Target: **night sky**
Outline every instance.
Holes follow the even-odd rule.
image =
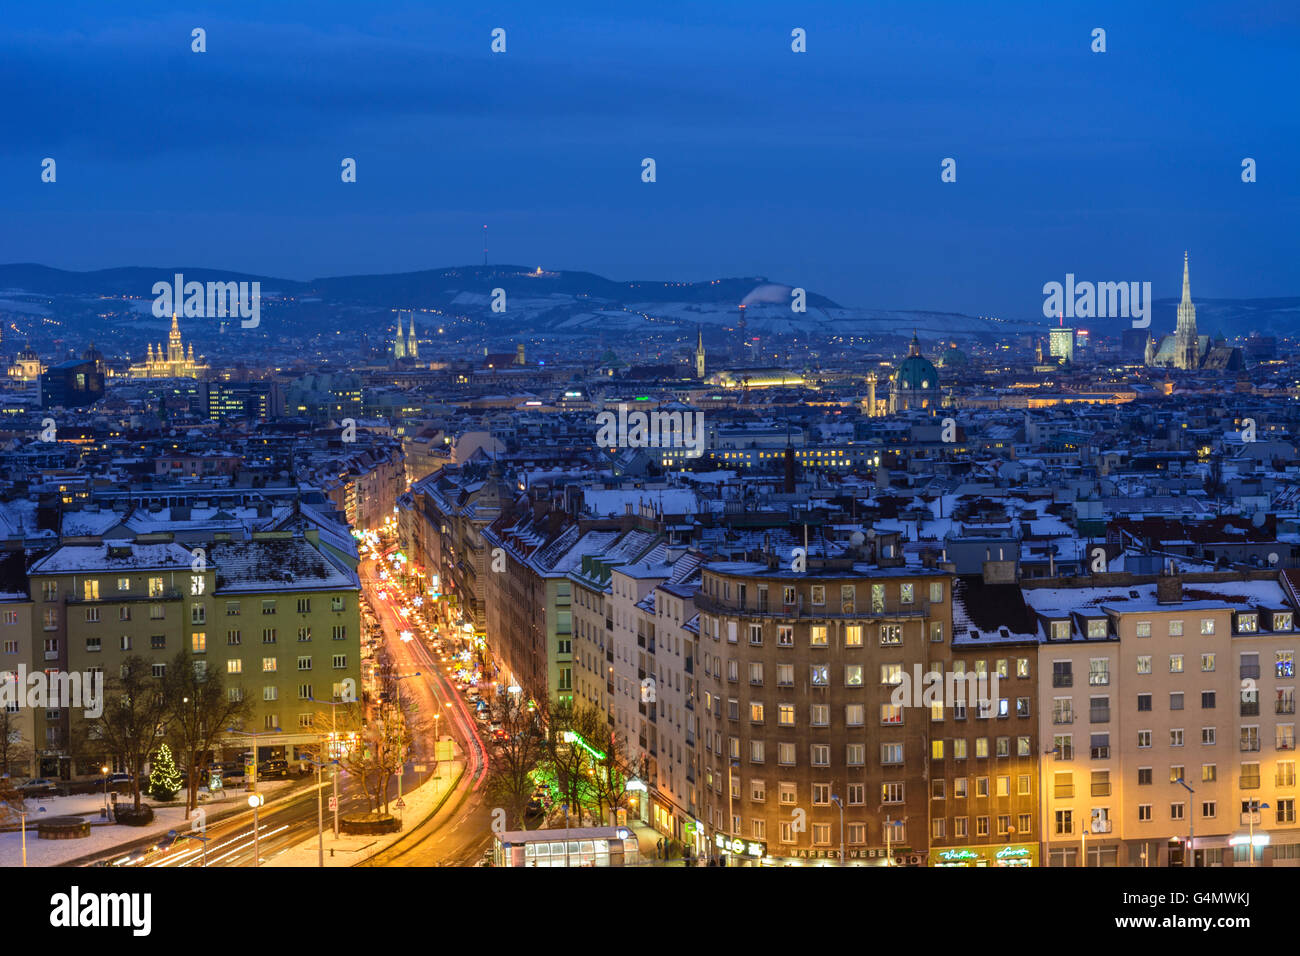
[[[744,2],[707,5],[686,2],[420,3],[236,0],[184,6],[89,2],[7,5],[0,40],[0,262],[36,262],[64,268],[204,266],[299,278],[481,263],[483,223],[490,225],[490,261],[596,272],[614,279],[695,279],[752,274],[807,287],[849,305],[1041,317],[1042,284],[1051,280],[1152,281],[1156,297],[1178,294],[1184,248],[1190,251],[1196,297],[1298,296],[1300,6],[1293,1],[1168,3]],[[358,160],[358,183],[340,182],[342,158]],[[206,28],[208,53],[191,53],[191,28]],[[507,53],[490,52],[492,28],[507,29]],[[957,159],[957,183],[940,182],[942,158]],[[1258,183],[1241,182],[1242,158],[1258,161]],[[642,157],[656,159],[658,182],[641,183]],[[44,157],[57,160],[57,184],[40,183]],[[808,53],[791,52],[791,29],[806,29]],[[1090,52],[1093,27],[1106,29],[1107,53]]]

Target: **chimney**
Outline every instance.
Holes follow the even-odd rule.
[[[1180,603],[1182,599],[1182,577],[1175,573],[1164,574],[1157,577],[1157,602],[1162,605]],[[1176,565],[1171,564],[1171,568],[1176,569]]]

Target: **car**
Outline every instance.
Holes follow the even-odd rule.
[[[475,867],[487,867],[494,866],[494,848],[488,848],[474,864]]]
[[[279,778],[287,778],[289,774],[288,764],[286,760],[282,759],[272,759],[260,762],[257,769],[257,776],[262,779]]]
[[[58,792],[58,786],[54,781],[47,778],[32,778],[17,786],[16,790],[20,793],[26,795],[52,795]]]

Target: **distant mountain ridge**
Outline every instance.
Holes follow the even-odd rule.
[[[908,336],[914,330],[926,341],[976,336],[1000,339],[1014,334],[1043,334],[1055,321],[1042,319],[1001,319],[930,310],[890,310],[848,307],[808,290],[805,314],[790,310],[789,286],[760,276],[724,278],[700,282],[645,280],[615,281],[589,272],[538,269],[514,265],[460,266],[401,273],[323,277],[304,281],[193,266],[116,268],[79,272],[30,263],[0,265],[0,297],[20,294],[73,297],[126,296],[149,299],[153,285],[181,272],[187,281],[260,281],[263,295],[293,297],[300,302],[316,300],[343,309],[436,309],[490,319],[492,290],[505,289],[512,327],[521,332],[585,335],[595,332],[637,333],[651,323],[732,327],[739,317],[738,304],[747,300],[746,326],[756,334],[819,334],[861,336]],[[1300,298],[1196,300],[1200,331],[1233,337],[1260,333],[1281,335],[1300,329]],[[1173,332],[1177,300],[1169,297],[1152,302],[1151,334]],[[1132,324],[1125,319],[1075,319],[1074,326],[1116,336]]]

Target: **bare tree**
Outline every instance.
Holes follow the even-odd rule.
[[[168,667],[168,695],[172,703],[168,732],[174,751],[180,755],[186,769],[186,820],[197,805],[200,766],[207,766],[210,752],[229,727],[240,727],[252,714],[251,704],[242,698],[232,699],[227,692],[220,672],[206,667],[206,661],[196,661],[189,648],[183,648]]]
[[[25,799],[23,794],[17,790],[11,779],[0,777],[0,824],[7,825],[11,824],[25,810]]]
[[[627,791],[626,783],[634,774],[633,764],[626,736],[611,731],[607,734],[600,747],[605,757],[596,761],[593,779],[593,789],[596,795],[597,811],[600,816],[605,817],[605,807],[609,812],[606,822],[611,825],[617,822],[617,811],[625,808]]]
[[[415,731],[421,724],[411,700],[400,701],[397,688],[398,680],[393,674],[380,671],[379,702],[373,715],[369,720],[365,705],[357,701],[334,709],[335,729],[351,742],[339,754],[339,765],[347,772],[362,782],[372,812],[388,812],[389,792],[394,775],[400,772],[414,742]],[[316,718],[316,726],[329,726],[332,715],[322,714]]]
[[[569,806],[571,813],[581,819],[583,808],[588,806],[594,815],[599,809],[593,780],[596,760],[593,750],[599,750],[599,742],[609,733],[606,715],[598,709],[585,704],[563,701],[551,706],[546,728],[546,760],[554,773],[562,800]],[[590,746],[585,747],[578,743],[579,739]]]
[[[6,708],[0,706],[0,775],[26,775],[30,773],[35,752],[24,737],[16,716]]]
[[[134,810],[137,814],[141,807],[141,786],[144,764],[162,738],[165,724],[172,710],[168,696],[168,681],[153,675],[151,662],[137,655],[131,655],[122,662],[120,675],[107,681],[103,712],[94,722],[95,735],[103,745],[106,752],[117,755],[132,774],[131,786]]]
[[[503,805],[508,817],[514,820],[519,829],[526,829],[527,806],[535,786],[532,775],[546,755],[545,697],[534,698],[526,689],[517,695],[504,690],[488,700],[489,722],[500,726],[501,733],[493,735],[489,743],[489,765],[488,794]]]

